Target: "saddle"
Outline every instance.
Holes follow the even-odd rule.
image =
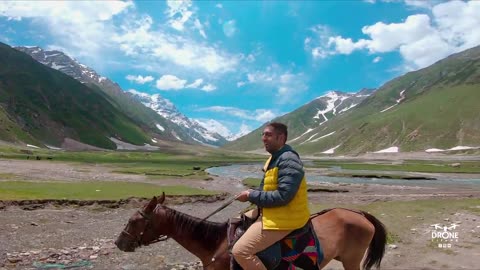
[[[305,270],[312,269],[318,269],[318,265],[323,259],[323,253],[319,242],[314,231],[310,219],[305,226],[294,231],[281,240],[264,250],[256,254],[263,263],[267,269],[295,269],[295,266]],[[250,218],[243,214],[238,218],[230,219],[228,229],[228,245],[230,252],[236,242],[256,220],[258,218]],[[231,254],[230,267],[231,270],[243,270]]]

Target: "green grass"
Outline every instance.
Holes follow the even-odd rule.
[[[256,178],[247,178],[242,180],[242,184],[249,188],[255,188],[259,187],[261,180],[262,179]]]
[[[122,164],[121,168],[114,169],[114,172],[130,174],[141,174],[153,176],[166,176],[183,177],[197,175],[205,176],[207,175],[203,170],[218,163],[212,162],[204,162],[192,161],[166,160],[161,162],[151,163],[134,163]]]
[[[15,174],[7,173],[6,173],[0,173],[0,180],[8,180],[17,179],[20,177],[16,175]]]
[[[25,159],[29,156],[39,156],[43,159],[49,157],[53,160],[87,163],[146,163],[148,167],[156,164],[154,163],[167,163],[171,166],[176,166],[176,164],[183,164],[189,166],[201,166],[203,169],[212,166],[218,166],[227,165],[233,163],[245,163],[262,161],[266,158],[255,155],[231,152],[227,152],[220,150],[211,151],[210,149],[198,149],[193,146],[186,149],[179,149],[175,152],[155,151],[148,152],[138,151],[55,151],[45,149],[23,148],[6,145],[0,145],[0,158]]]
[[[142,197],[147,198],[159,195],[164,192],[168,195],[209,195],[216,194],[216,192],[199,189],[180,185],[176,186],[160,186],[152,184],[142,183],[116,182],[38,182],[16,181],[2,181],[0,184],[0,200],[15,200],[38,199],[67,199],[90,200],[99,200],[108,199],[113,200],[122,199],[130,197]]]
[[[412,161],[407,161],[401,164],[381,163],[381,162],[374,164],[370,163],[342,161],[330,161],[316,160],[313,161],[314,167],[324,168],[337,167],[341,167],[342,169],[353,170],[364,170],[387,171],[423,172],[440,173],[480,173],[480,161],[445,162],[425,161],[416,160]],[[460,167],[454,167],[450,165],[454,163],[460,163]]]

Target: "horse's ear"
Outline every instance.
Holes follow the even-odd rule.
[[[148,204],[146,208],[147,211],[153,211],[153,208],[154,210],[157,204],[157,197],[154,196]]]
[[[165,199],[165,194],[163,191],[162,194],[160,198],[158,199],[157,203],[159,204],[163,204],[163,203]]]

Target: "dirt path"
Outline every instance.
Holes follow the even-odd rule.
[[[54,264],[76,266],[74,269],[202,269],[194,263],[198,260],[172,240],[162,242],[140,249],[134,253],[124,253],[114,247],[113,241],[123,228],[125,223],[138,206],[130,204],[116,209],[111,209],[97,206],[77,207],[56,207],[52,206],[32,211],[26,211],[14,206],[0,210],[0,269],[46,269]],[[431,247],[432,224],[427,223],[414,213],[404,219],[411,224],[410,234],[402,236],[402,241],[388,247],[381,269],[477,269],[480,264],[480,216],[460,210],[438,216],[439,222],[450,223],[457,222],[461,226],[457,228],[458,240],[451,248]],[[315,203],[360,205],[378,201],[410,201],[422,198],[480,198],[480,190],[451,186],[428,187],[393,186],[365,184],[337,184],[330,187],[337,189],[347,189],[347,193],[309,193],[310,200]],[[80,181],[90,180],[109,181],[113,180],[147,182],[152,182],[143,176],[111,173],[109,167],[40,161],[0,160],[0,170],[4,175],[13,174],[21,178],[44,180]],[[164,184],[183,183],[198,187],[225,191],[234,194],[244,189],[239,180],[214,178],[210,181],[170,179],[160,181]],[[218,202],[175,205],[171,207],[188,214],[202,218],[223,204],[223,200]],[[214,221],[224,221],[228,218],[236,215],[247,205],[238,202],[234,203],[210,219]],[[340,264],[333,262],[328,265],[326,269],[341,269]]]

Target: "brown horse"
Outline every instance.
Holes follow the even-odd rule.
[[[227,245],[227,223],[219,223],[207,221],[176,211],[163,205],[165,193],[159,199],[155,197],[140,210],[139,210],[129,219],[128,223],[115,242],[118,248],[123,251],[134,251],[137,247],[172,238],[181,245],[200,259],[205,270],[225,270],[229,269],[230,256]],[[365,212],[336,208],[313,215],[311,220],[314,228],[324,252],[324,258],[318,268],[322,268],[333,259],[340,261],[347,270],[359,270],[363,258],[364,260],[362,267],[369,270],[372,266],[379,267],[384,253],[387,235],[383,224],[373,216]]]

